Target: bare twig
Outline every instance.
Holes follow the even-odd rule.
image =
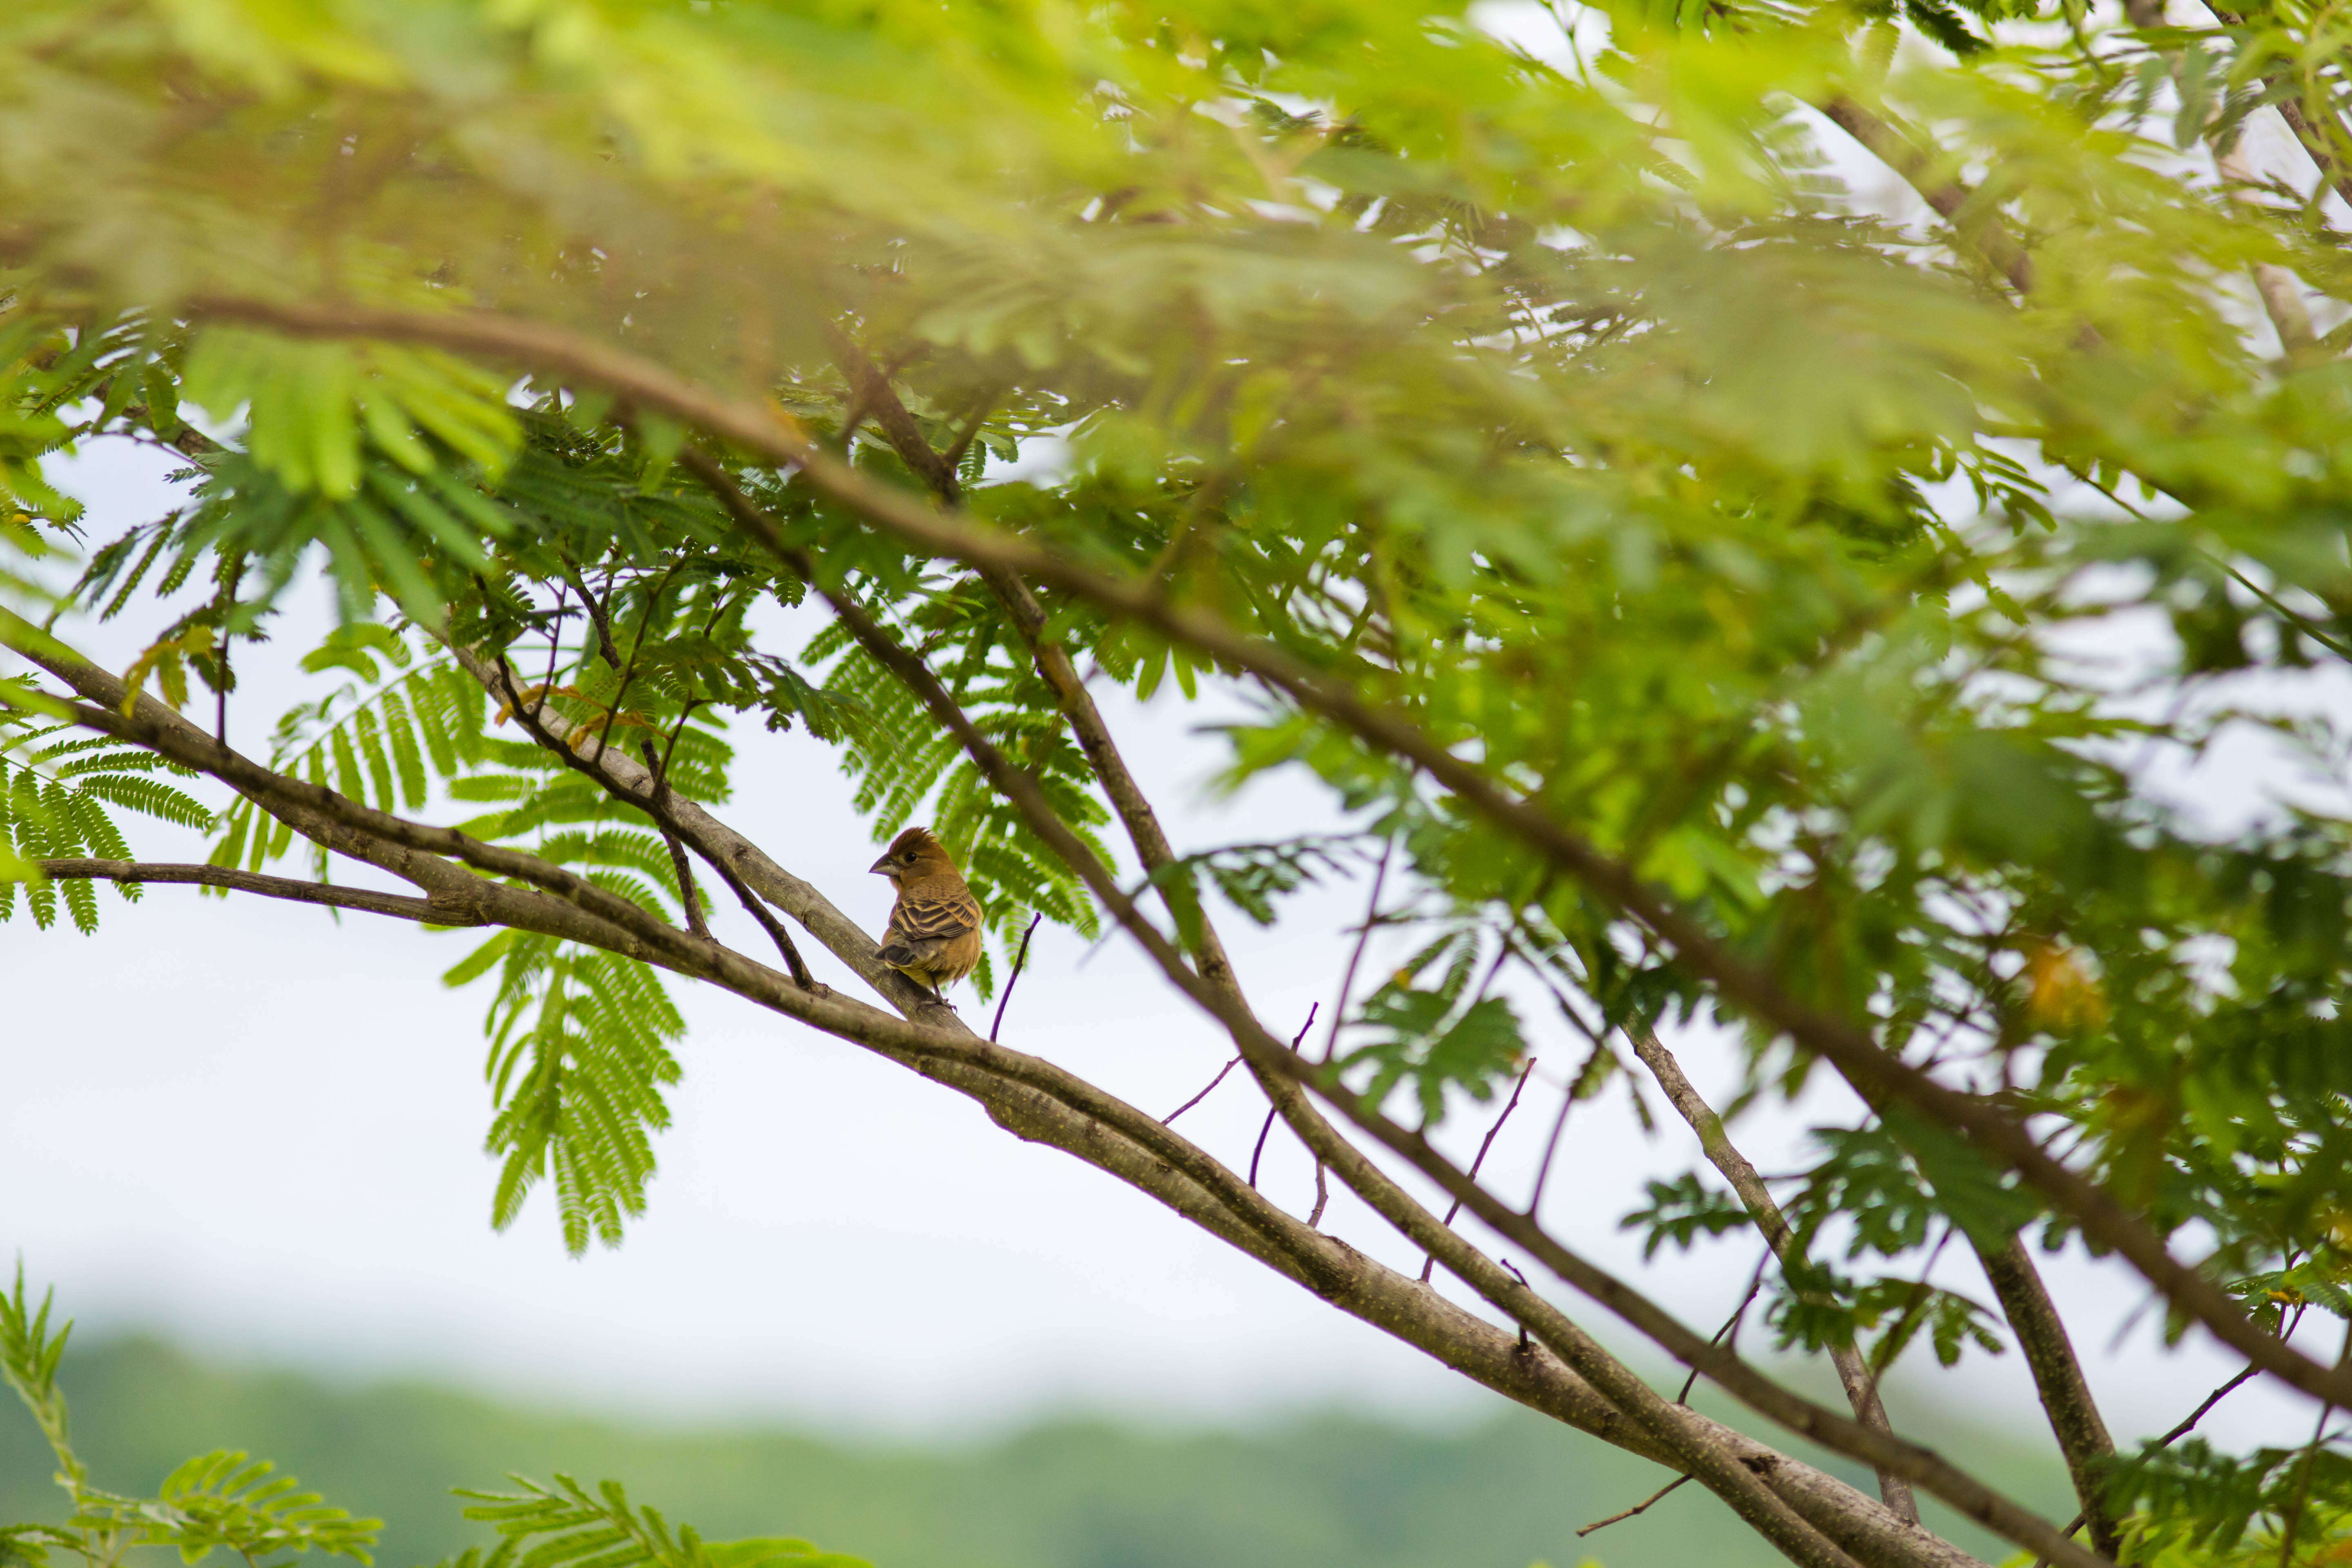
[[[1222,1067],[1207,1086],[1162,1119],[1162,1125],[1170,1124],[1177,1118],[1203,1100],[1243,1059],[1237,1054]]]
[[[175,884],[205,886],[249,892],[274,899],[386,915],[440,926],[472,926],[485,923],[478,915],[457,907],[437,905],[431,900],[234,870],[210,865],[139,862],[83,858],[52,858],[33,862],[52,880],[106,880],[129,884]]]
[[[998,392],[993,391],[984,394],[979,398],[956,439],[941,457],[950,473],[960,468],[961,461],[995,404]]]
[[[1530,1056],[1515,1083],[1509,1099],[1499,1116],[1485,1135],[1469,1169],[1469,1178],[1475,1181],[1486,1157],[1517,1103],[1535,1065],[1534,1058]],[[1462,1205],[1458,1198],[1448,1209],[1443,1222],[1449,1228],[1458,1216]],[[1427,1255],[1419,1278],[1423,1283],[1431,1279],[1434,1265],[1434,1255]]]
[[[1685,1474],[1678,1476],[1641,1502],[1628,1509],[1580,1528],[1576,1532],[1580,1539],[1607,1526],[1640,1515],[1692,1479]]]
[[[1372,931],[1378,922],[1380,899],[1398,837],[1392,832],[1384,843],[1370,888],[1364,917],[1360,925],[1337,994],[1333,1019],[1328,1026],[1322,1058],[1326,1062],[1332,1060],[1339,1032],[1344,1022],[1356,975]]]
[[[1247,1181],[1252,1189],[1255,1190],[1261,1159],[1273,1126],[1279,1111],[1277,1106],[1270,1108],[1255,1145],[1250,1163]],[[1290,1049],[1295,1056],[1313,1024],[1318,1005],[1310,1005],[1310,1010],[1305,1022],[1290,1045]],[[1321,1206],[1318,1202],[1318,1214]]]
[[[656,818],[673,866],[688,929],[696,935],[708,937],[709,933],[701,906],[687,850],[669,821],[667,759],[656,756],[649,738],[641,742],[640,751],[646,763],[654,775],[656,806]]]
[[[229,694],[234,679],[231,660],[232,637],[225,617],[215,655],[215,739],[226,748]],[[234,557],[225,574],[221,596],[232,610],[236,603],[236,593],[243,570],[242,555]]]
[[[1381,894],[1398,837],[1392,832],[1384,843],[1372,881],[1366,909],[1339,987],[1333,1018],[1328,1031],[1321,1059],[1328,1064],[1334,1058],[1338,1034],[1344,1022],[1357,972],[1378,919]],[[1318,1221],[1328,1201],[1326,1165],[1318,1156],[1314,1168],[1317,1199],[1308,1221],[1311,1226]],[[1425,1262],[1421,1278],[1425,1282],[1430,1276],[1430,1266]]]
[[[2190,1413],[2153,1444],[2153,1449],[2161,1450],[2189,1432],[2223,1397],[2258,1374],[2259,1369],[2250,1366],[2243,1369],[2215,1389]],[[2063,1528],[2063,1533],[2070,1536],[2084,1527],[2086,1517],[2079,1511]],[[2036,1558],[2033,1568],[2047,1568],[2048,1558]]]
[[[580,755],[574,746],[545,727],[547,696],[543,692],[537,702],[526,705],[501,655],[495,660],[496,678],[509,710],[520,726],[546,750],[615,795],[621,795],[604,763],[604,749],[600,742],[593,759]],[[796,984],[810,992],[818,988],[786,930],[722,858],[706,855],[706,859],[779,949]],[[645,810],[666,834],[679,834],[667,783],[667,758],[656,764],[646,742],[646,763],[653,774],[648,799],[629,801]],[[553,656],[551,652],[550,685],[552,681]]]
[[[1752,1164],[1732,1145],[1718,1116],[1685,1076],[1675,1059],[1650,1028],[1630,1023],[1625,1032],[1638,1058],[1649,1068],[1669,1101],[1696,1133],[1708,1160],[1731,1185],[1775,1254],[1787,1260],[1796,1249],[1796,1239],[1783,1214]],[[1859,1424],[1888,1434],[1893,1431],[1874,1375],[1857,1348],[1850,1343],[1830,1346],[1830,1356]],[[1889,1508],[1916,1523],[1918,1507],[1908,1484],[1900,1477],[1882,1468],[1878,1478],[1882,1494]]]
[[[1531,1289],[1524,1274],[1507,1258],[1497,1258],[1496,1262],[1524,1289]],[[1518,1346],[1523,1352],[1529,1347],[1529,1338],[1526,1323],[1522,1321],[1518,1326]]]
[[[1760,1291],[1766,1269],[1774,1254],[1768,1245],[1759,1260],[1748,1287],[1734,1311],[1710,1339],[1710,1342],[1727,1343],[1736,1346],[1738,1331],[1746,1312]],[[1686,1405],[1698,1375],[1698,1370],[1693,1366],[1678,1392],[1675,1403]]]
[[[2314,1468],[2326,1435],[2326,1426],[2336,1409],[2332,1403],[2323,1404],[2301,1463],[2294,1500],[2282,1524],[2278,1568],[2290,1568],[2294,1545],[2307,1503]],[[2340,1364],[2352,1363],[2352,1321],[2347,1323],[2338,1361]]]
[[[2168,1447],[2192,1429],[2223,1397],[2258,1374],[2258,1369],[2249,1367],[2242,1370],[2214,1390],[2190,1414],[2157,1441],[2156,1447],[2159,1448]],[[2079,1528],[2082,1521],[2079,1517],[2073,1528]]]
[[[1024,968],[1034,933],[1042,918],[1042,913],[1035,913],[1027,926],[1021,945],[995,1013],[988,1037],[994,1044],[1013,988]]]
[[[1548,1136],[1534,1187],[1525,1212],[1532,1219],[1538,1218],[1543,1194],[1557,1152],[1577,1097],[1578,1089],[1589,1075],[1606,1048],[1604,1037],[1591,1034],[1592,1050],[1570,1080],[1560,1110]],[[1563,1011],[1581,1028],[1582,1023],[1562,999],[1560,1003]]]
[[[1255,1143],[1249,1167],[1247,1181],[1253,1191],[1256,1188],[1261,1159],[1278,1113],[1278,1109],[1270,1107]]]

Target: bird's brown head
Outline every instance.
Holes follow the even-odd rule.
[[[909,827],[898,836],[868,870],[889,878],[895,884],[902,886],[941,875],[961,875],[955,862],[937,838],[925,827]]]

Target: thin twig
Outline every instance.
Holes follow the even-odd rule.
[[[988,1038],[992,1044],[996,1042],[1000,1027],[1013,988],[1024,965],[1032,937],[1043,916],[1042,912],[1034,914],[1024,932],[1024,936],[994,1016]]]
[[[1261,1159],[1279,1108],[1271,1106],[1255,1145],[1248,1173],[1248,1186],[1255,1190]],[[1296,1054],[1314,1021],[1318,1005],[1311,1005],[1307,1018],[1291,1043],[1291,1051]]]
[[[565,606],[568,584],[559,585],[558,597],[549,617],[549,634],[548,667],[542,681],[539,707],[543,709],[548,692],[552,687],[559,660],[561,622],[566,613]],[[520,698],[510,690],[509,696],[513,698],[519,711]]]
[[[1871,1368],[1874,1377],[1883,1375],[1891,1364],[1891,1358],[1906,1341],[1914,1321],[1935,1291],[1930,1280],[1933,1270],[1955,1232],[1955,1227],[1948,1221],[1910,1292],[1902,1313],[1880,1342],[1882,1350],[1890,1359],[1885,1363],[1873,1363]]]
[[[1206,1087],[1160,1121],[1163,1126],[1171,1123],[1178,1117],[1196,1106],[1211,1093],[1243,1058],[1237,1054],[1226,1062]]]
[[[2314,1468],[2326,1435],[2327,1423],[2336,1409],[2332,1402],[2324,1403],[2302,1462],[2294,1501],[2282,1525],[2279,1568],[2290,1568],[2294,1543],[2306,1508]],[[2338,1362],[2339,1367],[2352,1363],[2352,1322],[2347,1324]]]
[[[2196,1408],[2153,1445],[2153,1450],[2161,1450],[2189,1432],[2223,1397],[2258,1374],[2261,1369],[2249,1365],[2210,1394]],[[2086,1523],[2086,1516],[2079,1511],[2061,1532],[2070,1537]],[[2048,1558],[2036,1558],[2033,1568],[2047,1568]]]
[[[1385,843],[1373,879],[1364,918],[1357,930],[1357,938],[1344,970],[1322,1056],[1325,1063],[1332,1059],[1338,1035],[1346,1016],[1348,1001],[1370,934],[1378,921],[1379,901],[1397,837],[1392,833]]]
[[[1523,1289],[1531,1289],[1524,1274],[1507,1258],[1498,1256],[1496,1260],[1500,1268],[1508,1272]],[[1518,1323],[1518,1349],[1523,1352],[1530,1348],[1530,1341],[1525,1321]]]
[[[1759,1292],[1766,1268],[1774,1255],[1769,1246],[1760,1257],[1747,1291],[1732,1314],[1710,1339],[1709,1343],[1723,1342],[1727,1335],[1736,1344],[1736,1335],[1744,1314]],[[1674,1402],[1680,1405],[1686,1405],[1698,1374],[1698,1369],[1693,1366]]]
[[[964,427],[948,450],[941,455],[951,472],[959,468],[962,459],[996,402],[996,393],[991,392],[982,396],[970,415]]]
[[[1384,843],[1370,889],[1364,919],[1360,924],[1335,1001],[1335,1010],[1322,1055],[1328,1064],[1335,1055],[1338,1032],[1344,1021],[1358,969],[1369,942],[1370,934],[1378,922],[1379,902],[1397,837],[1393,832]],[[1317,1199],[1307,1223],[1311,1227],[1319,1220],[1328,1200],[1326,1164],[1318,1156],[1314,1168]],[[1428,1269],[1425,1265],[1422,1279],[1428,1279]]]
[[[1576,1532],[1580,1539],[1607,1526],[1641,1514],[1689,1480],[1691,1476],[1685,1474],[1677,1477],[1643,1501],[1626,1510],[1580,1528]]]
[[[229,692],[234,679],[231,663],[232,633],[226,623],[228,617],[225,615],[215,658],[215,689],[216,706],[215,740],[222,748],[226,748],[226,725]],[[244,568],[244,556],[238,555],[229,563],[224,574],[221,597],[226,599],[228,610],[233,611],[236,604],[236,591]]]
[[[1278,1108],[1270,1107],[1254,1146],[1247,1180],[1248,1184],[1254,1191],[1256,1187],[1261,1159],[1278,1112]]]
[[[1535,1064],[1534,1057],[1530,1056],[1515,1084],[1512,1094],[1496,1122],[1491,1126],[1482,1142],[1468,1172],[1469,1178],[1475,1181],[1487,1153],[1518,1102]],[[1443,1223],[1450,1228],[1462,1208],[1462,1200],[1456,1199],[1447,1212]],[[1434,1263],[1433,1253],[1426,1257],[1419,1279],[1424,1284],[1431,1279]]]
[[[641,741],[641,752],[653,779],[656,818],[673,864],[688,931],[699,937],[710,936],[685,846],[670,825],[666,759],[658,759],[649,738]]]
[[[496,668],[507,703],[520,727],[545,749],[608,789],[613,787],[599,761],[583,758],[547,730],[541,718],[546,703],[543,692],[538,704],[525,708],[503,653],[497,656]],[[806,992],[818,988],[789,934],[730,866],[719,858],[705,852],[705,858],[778,947],[796,984]],[[656,776],[651,801],[638,804],[666,833],[677,833],[674,814],[669,811],[663,780],[666,765]]]
[[[608,741],[611,729],[619,722],[622,706],[634,678],[647,633],[663,595],[686,562],[682,556],[663,575],[649,593],[625,667],[618,671],[618,684],[611,701],[605,704],[605,721],[597,732],[595,760],[600,762]]]
[[[1538,1175],[1526,1213],[1531,1219],[1537,1215],[1554,1160],[1571,1110],[1578,1099],[1577,1090],[1592,1070],[1606,1047],[1603,1037],[1594,1034],[1592,1049],[1583,1064],[1570,1079],[1562,1105],[1546,1143]],[[1581,1026],[1582,1020],[1570,1012],[1570,1016]]]
[[[2167,1447],[2189,1431],[2223,1397],[2258,1374],[2258,1369],[2249,1365],[2216,1389],[2186,1417],[2159,1439],[2155,1447],[2160,1448]]]
[[[567,580],[581,595],[590,616],[593,627],[596,633],[600,647],[609,667],[617,671],[623,664],[613,637],[608,615],[604,606],[587,588],[584,576],[569,558],[559,553],[558,558]],[[606,583],[609,595],[612,578],[608,572]]]

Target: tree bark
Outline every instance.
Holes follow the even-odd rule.
[[[2021,1237],[2011,1237],[2006,1246],[1994,1250],[1979,1246],[1976,1252],[2023,1352],[2070,1473],[2095,1552],[2112,1561],[2120,1561],[2121,1537],[2104,1494],[2104,1464],[2114,1456],[2115,1447],[2072,1347],[2071,1341]]]
[[[1718,1115],[1690,1083],[1675,1058],[1650,1029],[1635,1026],[1625,1031],[1641,1060],[1647,1066],[1672,1104],[1698,1136],[1704,1152],[1741,1199],[1775,1256],[1786,1259],[1793,1240],[1791,1229],[1759,1174],[1729,1140]],[[1857,1420],[1866,1426],[1892,1434],[1876,1380],[1855,1346],[1832,1346],[1831,1358]],[[1890,1509],[1915,1525],[1918,1521],[1917,1505],[1909,1484],[1883,1468],[1876,1472],[1882,1495]]]

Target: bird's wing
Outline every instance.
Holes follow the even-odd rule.
[[[889,935],[913,944],[948,942],[975,931],[981,923],[982,910],[968,889],[959,887],[945,890],[910,889],[899,899],[891,917]]]

